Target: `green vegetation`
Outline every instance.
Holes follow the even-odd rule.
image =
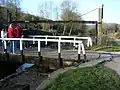
[[[88,49],[90,50],[97,51],[101,51],[114,52],[120,51],[120,46],[94,46]]]
[[[43,90],[120,90],[120,79],[118,75],[113,71],[107,68],[102,66],[97,66],[99,67],[82,68],[82,69],[73,70],[66,72],[63,74],[59,75],[58,79],[57,77],[56,80],[54,82],[45,89]]]

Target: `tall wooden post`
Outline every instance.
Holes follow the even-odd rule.
[[[98,40],[97,42],[98,32],[98,23],[96,23],[95,27],[96,25],[95,29],[96,27],[95,36],[95,45],[97,45]]]
[[[42,61],[41,50],[41,43],[42,42],[38,41],[38,61],[36,63],[37,68],[41,67],[40,66],[40,62]]]
[[[21,59],[22,63],[25,63],[25,57],[23,51],[23,42],[24,41],[20,40],[20,47],[21,55]]]
[[[102,32],[102,8],[99,8],[98,15],[98,33],[97,42],[98,40],[97,44],[100,45],[101,45],[101,40],[102,34],[101,30]]]
[[[58,48],[58,55],[59,65],[61,69],[63,66],[63,61],[61,57],[61,44],[60,40],[61,42],[61,37],[59,37]]]

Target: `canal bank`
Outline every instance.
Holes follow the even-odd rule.
[[[2,53],[0,55],[0,73],[1,71],[0,76],[0,90],[15,90],[19,89],[28,90],[34,90],[40,85],[42,81],[46,79],[50,73],[51,73],[59,68],[59,63],[58,59],[55,59],[43,58],[43,60],[40,65],[40,67],[38,67],[37,68],[36,63],[38,59],[38,57],[34,56],[25,56],[25,63],[21,62],[20,57],[20,55],[15,55],[9,54],[9,59],[7,60],[5,59],[5,55],[6,54]],[[68,65],[64,63],[64,67],[68,66],[70,65]],[[33,63],[34,64],[29,64],[29,63]],[[24,88],[26,89],[23,89]]]

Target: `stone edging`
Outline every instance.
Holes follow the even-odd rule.
[[[55,71],[49,75],[47,79],[42,82],[37,88],[36,90],[40,90],[44,89],[56,79],[58,75],[62,74],[67,71],[70,70],[77,69],[78,68],[91,67],[97,65],[106,61],[107,60],[95,60],[93,61],[92,61],[81,64],[78,66],[77,67],[73,66],[65,68],[62,68]]]

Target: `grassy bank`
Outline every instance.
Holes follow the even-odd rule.
[[[97,67],[85,68],[74,70],[72,70],[64,73],[58,76],[58,78],[50,85],[45,89],[43,90],[120,90],[120,79],[118,75],[113,71],[105,67],[101,66]]]
[[[103,51],[112,52],[116,52],[120,51],[120,46],[94,46],[90,48],[89,49],[89,50],[98,51]]]

